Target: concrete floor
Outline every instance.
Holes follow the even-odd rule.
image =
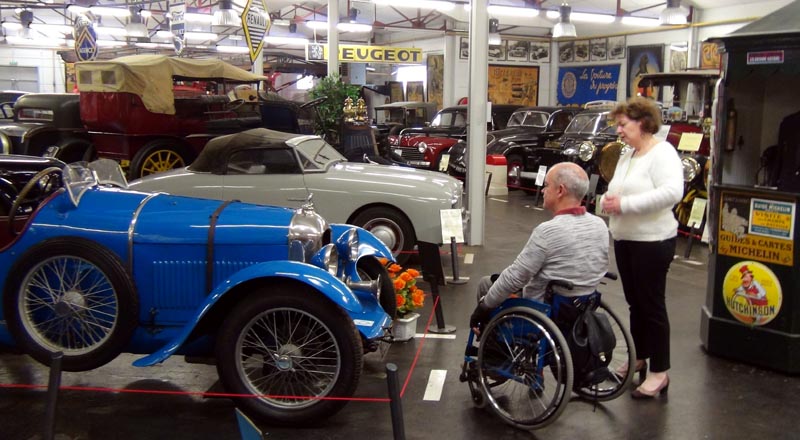
[[[473,408],[466,385],[458,381],[467,335],[467,319],[474,306],[475,285],[481,275],[501,270],[512,261],[535,225],[549,217],[531,206],[535,198],[513,191],[509,196],[486,199],[486,239],[483,247],[461,247],[459,251],[459,276],[470,279],[466,285],[447,285],[440,290],[446,323],[457,327],[456,339],[416,338],[408,342],[393,344],[383,358],[377,353],[368,354],[357,397],[387,397],[384,363],[391,362],[398,366],[402,386],[415,358],[419,354],[402,401],[407,439],[528,439],[755,439],[797,439],[800,416],[800,377],[790,376],[705,354],[700,342],[700,309],[705,300],[707,275],[707,247],[696,245],[689,260],[677,257],[670,269],[667,294],[672,328],[672,367],[669,398],[638,402],[626,396],[596,406],[574,399],[555,423],[539,431],[525,432],[507,426],[487,410]],[[65,390],[58,397],[56,439],[240,439],[233,406],[228,399],[184,395]],[[123,355],[105,367],[87,373],[64,373],[61,384],[116,389],[196,392],[218,391],[214,366],[187,364],[178,356],[161,365],[143,369],[130,366],[135,356]],[[296,429],[261,426],[266,439],[311,439],[392,438],[392,428],[388,403],[350,402],[340,413],[315,425]],[[0,439],[42,439],[45,390],[0,388]],[[47,369],[21,355],[0,354],[0,384],[47,384]],[[447,371],[440,401],[423,401],[429,376],[432,369]],[[615,310],[627,315],[619,281],[614,281],[603,287],[604,297]],[[419,332],[431,315],[432,300],[428,299],[421,313]],[[679,240],[678,256],[684,254],[686,239]],[[474,254],[473,264],[464,264],[465,254]],[[449,255],[444,256],[445,272],[450,274]]]

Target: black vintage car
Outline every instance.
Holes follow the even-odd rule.
[[[512,114],[505,129],[490,132],[487,137],[486,155],[505,155],[508,166],[508,189],[517,189],[521,188],[520,176],[524,173],[529,172],[536,173],[537,169],[526,167],[525,158],[533,155],[535,151],[544,148],[547,141],[552,141],[561,136],[571,120],[581,110],[577,108],[556,107],[527,107],[519,109]],[[448,174],[458,178],[464,178],[466,171],[466,159],[467,145],[463,140],[451,147],[448,165]]]
[[[437,104],[433,102],[401,101],[375,107],[375,112],[374,127],[378,130],[377,137],[383,137],[398,134],[403,128],[424,127],[432,121],[437,112]]]
[[[548,145],[550,147],[541,150],[539,155],[527,157],[527,165],[545,165],[549,167],[559,162],[572,161],[582,166],[590,177],[592,182],[597,181],[597,185],[590,187],[590,194],[599,194],[604,192],[607,185],[613,174],[622,149],[627,147],[619,141],[616,131],[616,125],[609,115],[611,109],[608,105],[600,108],[585,110],[574,117],[561,137]],[[523,177],[523,184],[531,181]]]
[[[84,156],[90,145],[88,134],[80,118],[78,94],[45,94],[31,93],[18,98],[13,108],[13,119],[0,123],[0,143],[3,153],[42,156],[49,147],[56,146],[59,152],[58,157],[66,162],[85,160],[90,159]]]
[[[0,92],[0,119],[13,119],[13,108],[14,104],[18,98],[28,93],[24,91],[10,90],[4,90]]]

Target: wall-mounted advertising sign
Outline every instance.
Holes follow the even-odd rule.
[[[390,47],[358,45],[339,45],[339,62],[357,62],[361,63],[372,62],[394,64],[394,63],[413,64],[420,64],[424,61],[422,49],[416,48]],[[327,44],[314,43],[307,44],[306,56],[307,60],[324,61],[328,59],[328,48]]]
[[[559,105],[580,105],[590,101],[601,100],[617,100],[617,93],[620,71],[620,65],[594,65],[589,66],[563,67],[559,68],[557,88],[557,100]]]

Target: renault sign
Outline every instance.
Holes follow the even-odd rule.
[[[260,56],[264,41],[264,38],[267,34],[271,26],[271,22],[265,0],[248,0],[242,12],[241,19],[246,42],[249,49],[251,64]]]

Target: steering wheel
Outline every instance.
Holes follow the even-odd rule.
[[[227,111],[234,111],[241,107],[241,106],[245,104],[246,101],[243,99],[234,99],[226,104],[225,107]]]
[[[323,96],[318,98],[317,98],[305,103],[301,104],[299,107],[302,109],[310,108],[311,107],[315,107],[327,100],[327,96]]]
[[[3,118],[8,119],[12,118],[13,116],[13,112],[14,102],[4,102],[0,103],[0,112],[2,112]]]
[[[29,192],[36,186],[38,182],[46,177],[49,179],[55,178],[50,174],[57,172],[62,172],[62,169],[58,167],[49,167],[41,171],[40,171],[30,180],[27,183],[18,194],[11,206],[8,216],[9,230],[12,236],[18,235],[18,232],[14,228],[14,218],[22,204],[25,200]],[[45,188],[53,182],[48,181],[48,182],[41,186]]]

